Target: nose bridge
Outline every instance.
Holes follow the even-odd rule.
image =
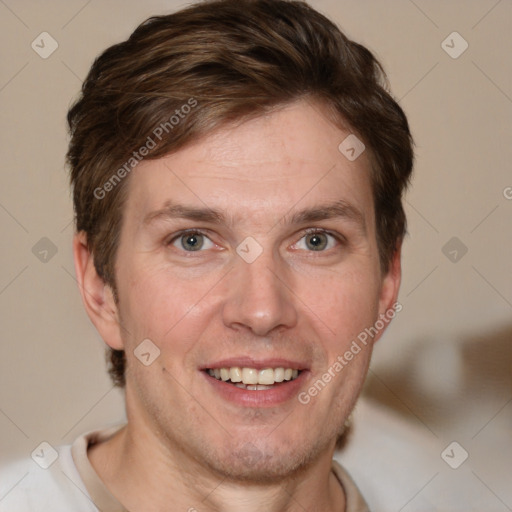
[[[298,321],[293,296],[289,288],[292,284],[288,282],[287,272],[277,256],[277,259],[269,248],[262,251],[260,255],[252,261],[243,259],[243,255],[236,260],[234,272],[230,272],[229,289],[223,312],[225,325],[238,328],[242,325],[248,328],[258,335],[265,335],[277,327],[292,327]]]

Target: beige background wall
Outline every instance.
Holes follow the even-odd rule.
[[[441,450],[455,439],[471,456],[459,471],[461,485],[485,498],[488,511],[512,510],[510,479],[512,472],[512,153],[510,141],[512,133],[512,2],[508,0],[414,0],[363,1],[349,0],[314,0],[310,3],[337,21],[347,34],[372,49],[386,68],[394,94],[408,115],[417,145],[416,175],[406,202],[410,233],[403,254],[403,282],[400,297],[403,309],[377,347],[365,395],[368,404],[377,404],[435,443],[443,479],[456,473],[440,459]],[[1,110],[0,225],[3,246],[0,258],[0,313],[2,333],[0,367],[0,465],[15,457],[26,456],[44,439],[54,445],[69,442],[85,430],[123,419],[122,395],[111,386],[104,370],[103,343],[83,312],[75,280],[71,254],[72,209],[64,164],[66,145],[65,114],[95,56],[105,47],[127,37],[140,21],[152,14],[171,12],[185,3],[175,1],[52,1],[0,0],[0,106]],[[41,32],[47,32],[58,42],[58,49],[45,60],[30,45]],[[441,45],[454,55],[464,47],[454,30],[470,45],[458,58],[452,58]],[[428,480],[428,475],[410,491],[412,500]]]

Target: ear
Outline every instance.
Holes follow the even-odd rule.
[[[88,248],[86,235],[83,231],[75,234],[73,241],[73,252],[76,275],[81,295],[87,314],[103,339],[111,348],[121,350],[124,348],[121,333],[118,309],[116,305],[111,287],[103,281],[97,272],[94,263],[94,258]]]
[[[401,279],[401,253],[402,241],[398,242],[387,272],[383,277],[382,282],[379,300],[379,319],[383,318],[383,321],[387,327],[393,317],[402,309],[402,305],[397,302]],[[383,327],[374,338],[374,343],[381,337],[385,330]],[[392,317],[390,312],[393,312]]]

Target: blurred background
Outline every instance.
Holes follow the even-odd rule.
[[[345,33],[374,52],[386,69],[393,93],[408,116],[416,144],[415,176],[406,200],[409,233],[403,249],[403,280],[399,299],[403,307],[377,345],[363,397],[353,416],[353,430],[346,449],[337,455],[351,473],[375,511],[462,510],[512,511],[512,144],[512,74],[510,52],[512,45],[512,2],[508,0],[373,0],[313,0],[309,3],[337,22]],[[124,1],[0,0],[0,101],[1,115],[0,225],[2,240],[0,267],[0,314],[2,333],[0,368],[0,467],[19,457],[27,457],[44,440],[55,446],[69,442],[87,430],[124,421],[123,393],[113,388],[105,371],[104,345],[83,310],[74,275],[71,250],[72,208],[64,160],[67,144],[65,115],[94,59],[106,47],[126,38],[147,16],[172,12],[187,3],[168,0]],[[0,501],[17,479],[0,486]],[[376,502],[380,492],[388,495],[386,503]]]

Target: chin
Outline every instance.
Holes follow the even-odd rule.
[[[285,480],[307,468],[320,454],[324,448],[318,444],[313,445],[304,440],[293,443],[288,443],[277,446],[272,443],[258,442],[256,439],[252,441],[239,441],[236,446],[232,444],[221,451],[217,449],[212,451],[202,459],[214,472],[231,481],[258,484],[275,484]]]

